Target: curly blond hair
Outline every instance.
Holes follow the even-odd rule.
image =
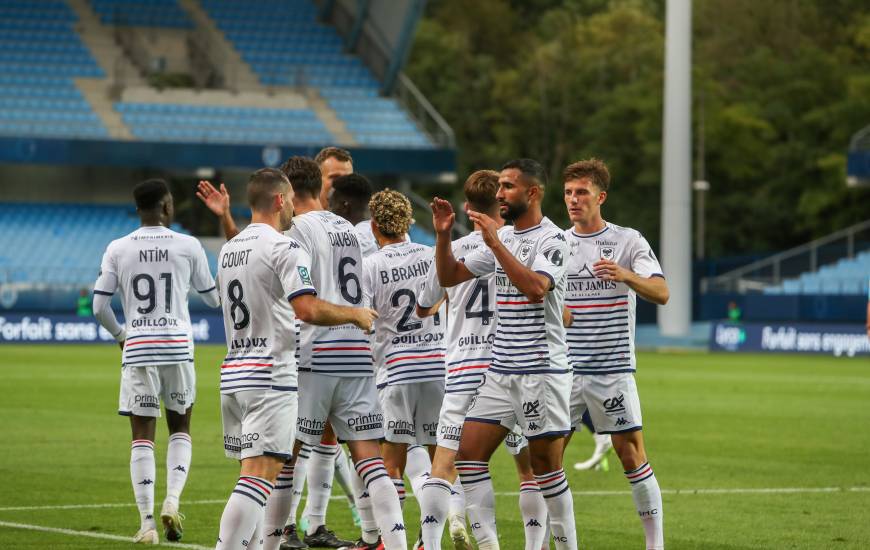
[[[381,233],[390,238],[400,237],[406,234],[411,224],[412,216],[412,207],[410,202],[403,194],[388,188],[373,195],[369,202],[369,207],[372,217]]]

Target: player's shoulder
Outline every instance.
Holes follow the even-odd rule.
[[[631,227],[622,226],[609,222],[608,221],[607,226],[611,236],[618,240],[626,242],[631,241],[631,242],[644,240],[644,238],[640,231]]]
[[[452,241],[452,249],[455,254],[465,254],[477,249],[485,243],[479,231],[474,231]]]
[[[554,240],[560,242],[566,242],[566,235],[565,231],[554,223],[549,218],[545,218],[541,221],[540,228],[539,239],[542,241],[549,241]]]

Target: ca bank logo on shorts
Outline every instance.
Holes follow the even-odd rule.
[[[159,401],[159,397],[152,395],[144,395],[136,394],[134,397],[134,401],[137,406],[143,408],[160,408]]]
[[[367,415],[363,415],[348,419],[347,423],[349,428],[357,432],[379,429],[383,428],[383,415],[380,413],[372,413]]]
[[[524,415],[527,419],[536,418],[540,416],[540,400],[535,400],[533,401],[528,401],[523,403],[523,411]]]
[[[395,421],[389,421],[387,428],[392,434],[399,435],[405,435],[414,436],[415,434],[413,423],[407,421],[401,420]]]
[[[259,432],[251,432],[249,433],[241,434],[241,436],[225,435],[224,438],[224,446],[226,450],[233,452],[240,452],[244,449],[253,448],[253,442],[259,440],[260,436]]]
[[[610,415],[621,414],[625,412],[625,408],[624,401],[625,397],[622,393],[619,396],[610,398],[604,400],[603,405],[605,410],[605,414]]]
[[[310,419],[302,417],[298,417],[297,422],[297,431],[311,435],[320,435],[325,431],[326,422],[324,421]]]

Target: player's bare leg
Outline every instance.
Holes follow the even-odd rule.
[[[397,491],[400,503],[404,506],[406,492],[403,478],[407,459],[407,452],[408,444],[385,441],[382,444],[383,458],[386,469]]]
[[[140,528],[134,537],[134,542],[144,544],[158,544],[158,536],[153,512],[154,504],[154,486],[156,475],[156,466],[154,454],[154,443],[156,427],[156,417],[130,415],[132,438],[130,465],[131,478],[135,500],[140,514]]]
[[[495,550],[499,548],[495,519],[495,504],[493,487],[489,471],[489,459],[507,435],[509,431],[499,424],[493,424],[466,420],[463,426],[460,445],[456,458],[455,466],[465,492],[467,516],[480,550]]]
[[[661,493],[657,480],[649,463],[646,454],[641,430],[611,434],[614,449],[622,464],[626,477],[631,485],[632,495],[645,532],[646,546],[647,550],[660,550],[664,548],[663,525],[663,510]]]
[[[166,409],[166,418],[168,429],[170,434],[167,449],[167,482],[166,497],[161,508],[161,521],[163,525],[165,537],[170,541],[180,541],[183,534],[183,528],[182,521],[184,517],[179,511],[179,501],[189,473],[192,451],[192,441],[190,435],[190,428],[193,404],[182,414]]]
[[[255,534],[264,532],[264,510],[278,475],[286,463],[278,458],[270,456],[258,456],[242,459],[239,479],[228,501],[221,518],[219,535],[216,550],[234,550],[245,547],[260,546],[262,541],[254,540]]]

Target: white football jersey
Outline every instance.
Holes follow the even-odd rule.
[[[311,259],[311,277],[319,297],[323,300],[342,306],[361,307],[363,300],[362,277],[362,258],[358,234],[353,225],[343,218],[327,211],[313,211],[294,217],[292,228],[286,234],[300,243]],[[300,323],[299,371],[314,372],[338,376],[373,376],[373,363],[369,338],[361,329],[351,324],[328,327]]]
[[[567,330],[569,351],[575,374],[607,374],[636,371],[636,365],[634,336],[636,312],[636,293],[624,283],[602,280],[595,277],[592,270],[594,263],[601,259],[610,260],[642,277],[663,276],[661,267],[649,244],[637,230],[608,223],[603,230],[593,234],[583,235],[570,228],[565,231],[571,252],[568,262],[568,279],[565,303],[572,313],[573,323]]]
[[[296,388],[297,367],[294,355],[296,344],[296,319],[290,300],[303,294],[316,294],[310,274],[310,259],[299,243],[265,224],[252,223],[224,245],[219,256],[217,282],[221,298],[228,352],[222,365],[220,389],[223,394],[244,390],[263,390],[267,389],[290,390]]]
[[[496,332],[496,290],[494,273],[490,273],[447,289],[446,339],[447,343],[446,365],[447,373],[445,392],[472,395],[482,383],[492,358],[491,349]],[[417,302],[424,308],[432,307],[445,293],[438,281],[436,269],[433,264],[421,288]],[[479,230],[451,242],[454,256],[461,261],[469,254],[485,245]]]
[[[123,352],[123,364],[127,366],[146,366],[193,361],[193,344],[188,305],[188,293],[191,286],[200,293],[215,292],[215,284],[210,272],[204,250],[196,238],[176,232],[162,226],[148,226],[140,228],[125,236],[110,243],[102,259],[100,276],[95,284],[95,294],[112,295],[117,287],[121,290],[121,299],[125,320],[126,339]]]
[[[566,263],[569,252],[564,233],[547,218],[543,218],[540,224],[522,231],[515,231],[513,226],[506,226],[499,230],[499,236],[503,244],[519,262],[550,279],[551,287],[541,302],[532,302],[516,288],[500,265],[489,247],[481,247],[467,256],[464,262],[468,269],[478,277],[495,273],[497,292],[497,326],[492,348],[493,361],[489,370],[502,374],[564,373],[570,371],[562,315],[566,277]]]
[[[366,219],[354,226],[357,232],[360,244],[361,252],[363,257],[367,257],[378,251],[379,247],[378,246],[371,227],[371,220]]]
[[[364,261],[364,282],[365,302],[378,312],[379,317],[374,324],[375,333],[372,341],[379,388],[388,385],[404,384],[434,380],[444,380],[445,370],[444,329],[440,315],[420,319],[416,315],[417,293],[432,264],[433,254],[431,247],[409,242],[386,245]]]

